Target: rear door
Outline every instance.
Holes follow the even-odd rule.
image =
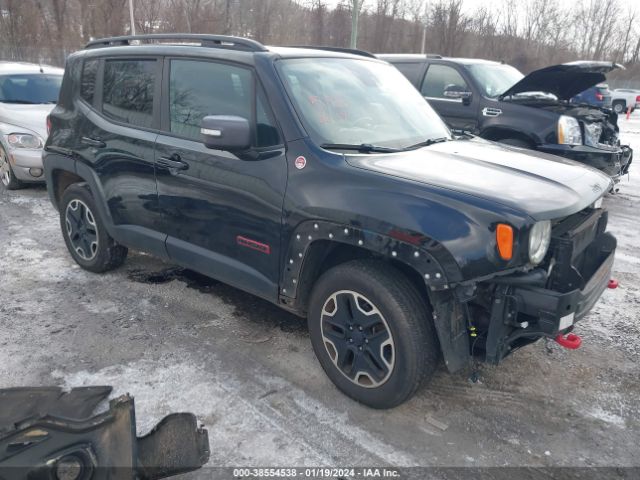
[[[158,136],[155,153],[157,185],[162,216],[162,231],[168,235],[166,244],[170,257],[180,264],[266,298],[276,298],[279,273],[280,238],[283,201],[287,177],[287,168],[282,141],[264,94],[260,88],[253,69],[242,65],[204,59],[166,58],[164,66],[162,116],[162,134]],[[244,153],[209,149],[204,146],[200,132],[201,119],[208,115],[232,115],[248,118],[253,129],[253,147]]]
[[[477,95],[472,95],[468,98],[455,97],[451,92],[466,92],[471,93],[471,87],[457,68],[445,64],[431,63],[424,77],[420,91],[425,98],[453,130],[475,131],[477,126],[477,118],[479,99]]]
[[[141,248],[161,256],[165,255],[164,246],[164,237],[159,234],[160,219],[154,169],[154,146],[160,124],[160,110],[161,60],[153,55],[133,58],[113,57],[86,59],[83,64],[80,106],[86,120],[79,124],[80,135],[78,153],[92,168],[97,176],[112,219],[122,238],[126,238],[128,245]]]

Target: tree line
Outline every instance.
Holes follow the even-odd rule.
[[[611,0],[577,0],[571,4],[560,3],[556,0],[494,0],[473,9],[466,7],[463,0],[342,0],[338,2],[324,0],[134,0],[135,26],[137,33],[183,32],[190,33],[215,33],[250,37],[270,45],[322,45],[346,47],[350,46],[354,3],[358,11],[358,48],[373,52],[395,53],[423,51],[445,55],[484,58],[508,62],[525,72],[544,66],[574,60],[607,60],[623,63],[628,69],[613,75],[611,80],[619,85],[640,86],[640,52],[640,18],[633,1]],[[0,0],[0,58],[63,64],[66,55],[80,48],[90,39],[130,33],[128,0]]]

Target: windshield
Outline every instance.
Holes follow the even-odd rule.
[[[317,144],[367,144],[402,149],[430,139],[450,138],[450,133],[445,124],[408,80],[396,69],[389,65],[372,61],[340,58],[306,58],[302,59],[288,59],[278,62],[281,76],[296,110],[305,128]]]
[[[0,76],[0,102],[7,103],[32,104],[37,104],[56,103],[57,101],[62,79],[62,75],[36,74],[14,74],[8,75]]]
[[[471,64],[465,66],[469,71],[486,96],[490,98],[495,98],[501,95],[523,78],[523,74],[515,68],[509,65],[501,64]]]

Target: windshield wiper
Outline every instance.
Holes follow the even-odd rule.
[[[378,146],[370,144],[334,144],[326,143],[324,144],[320,144],[321,148],[333,150],[353,150],[357,151],[361,153],[393,153],[398,152],[403,150],[381,146]]]
[[[450,139],[447,137],[441,137],[439,138],[431,139],[403,148],[402,151],[407,151],[429,146],[438,143],[440,143],[448,141]]]

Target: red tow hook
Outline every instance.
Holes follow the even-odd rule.
[[[616,289],[618,286],[619,285],[617,280],[615,279],[610,279],[608,283],[608,288],[611,289]]]
[[[581,346],[582,340],[579,336],[573,333],[569,333],[566,337],[560,334],[554,340],[560,345],[565,348],[574,350],[579,348]]]

